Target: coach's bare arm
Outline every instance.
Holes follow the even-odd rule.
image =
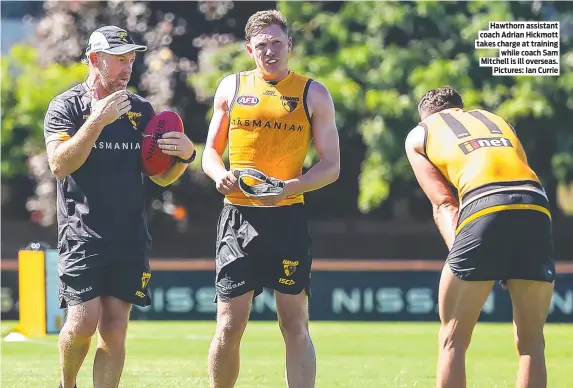
[[[417,180],[420,186],[432,204],[434,220],[448,248],[451,249],[455,236],[455,230],[458,218],[459,203],[452,193],[449,185],[445,178],[437,167],[429,161],[424,151],[425,128],[418,126],[411,130],[406,139],[405,144],[405,149],[407,156]]]
[[[307,104],[312,121],[312,132],[315,148],[319,157],[320,161],[300,177],[286,181],[285,190],[285,195],[290,196],[316,190],[334,182],[338,179],[340,171],[340,160],[339,139],[338,132],[335,120],[335,110],[333,101],[329,92],[326,87],[317,81],[313,81],[309,88],[307,99]]]
[[[236,84],[235,75],[227,75],[220,83],[215,94],[214,99],[213,115],[209,127],[208,134],[202,158],[202,167],[205,173],[215,182],[217,190],[223,194],[228,194],[238,189],[236,178],[226,168],[222,159],[222,156],[227,146],[228,140],[229,116],[230,105],[235,92]]]
[[[122,90],[111,94],[104,98],[95,102],[92,107],[92,114],[74,135],[67,140],[59,139],[48,141],[46,146],[49,164],[51,171],[58,179],[62,179],[68,175],[74,172],[84,164],[92,148],[105,126],[111,123],[124,114],[128,112],[131,107],[126,91]],[[63,113],[55,109],[49,110],[47,120],[68,120]]]

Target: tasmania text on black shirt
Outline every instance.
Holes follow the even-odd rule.
[[[77,170],[61,180],[57,180],[57,201],[58,239],[60,243],[64,240],[91,241],[97,240],[113,242],[118,241],[144,243],[150,241],[146,220],[144,183],[140,165],[140,150],[141,134],[154,113],[151,104],[140,96],[129,93],[131,111],[104,128],[83,165]],[[91,113],[91,97],[84,82],[57,96],[51,101],[44,121],[44,134],[46,143],[55,140],[68,140],[79,130]]]

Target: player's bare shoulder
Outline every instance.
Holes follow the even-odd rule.
[[[417,126],[410,130],[405,140],[405,147],[406,151],[414,151],[421,154],[425,154],[425,147],[427,136],[427,129],[423,124],[418,124]]]
[[[233,106],[238,82],[237,81],[238,77],[237,74],[229,74],[220,81],[214,96],[213,107],[213,114],[209,126],[209,131],[207,139],[207,144],[221,143],[219,145],[224,148],[222,144],[226,142],[226,135]]]
[[[306,101],[309,112],[312,118],[313,113],[321,109],[333,109],[334,105],[332,97],[328,89],[325,85],[318,81],[312,80],[309,87],[308,93],[306,97]]]
[[[214,104],[216,108],[223,109],[228,114],[230,113],[237,89],[238,84],[237,80],[238,74],[234,73],[225,76],[220,82],[217,88],[214,99]]]

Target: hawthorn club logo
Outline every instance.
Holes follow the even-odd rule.
[[[283,260],[283,266],[285,275],[288,277],[292,276],[296,271],[300,261]]]
[[[281,100],[283,108],[288,112],[290,113],[294,111],[297,107],[299,102],[299,97],[295,97],[281,96]]]
[[[127,32],[123,31],[121,31],[117,33],[117,37],[122,41],[125,43],[129,43],[128,39],[127,38]]]

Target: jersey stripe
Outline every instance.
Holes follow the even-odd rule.
[[[451,114],[447,113],[439,113],[442,118],[451,129],[458,138],[463,138],[469,136],[470,136],[470,134],[466,128],[461,122],[454,118]]]
[[[470,111],[468,113],[477,119],[484,123],[492,134],[502,134],[502,132],[500,128],[492,121],[482,113],[477,111]]]

